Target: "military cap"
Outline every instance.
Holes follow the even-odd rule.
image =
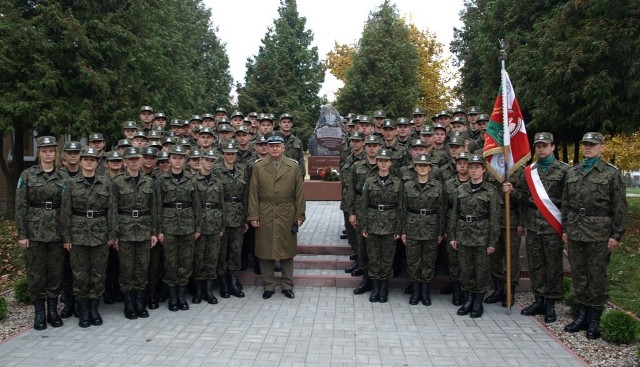
[[[597,132],[587,132],[583,137],[581,141],[579,142],[582,143],[587,142],[595,144],[603,144],[604,142],[604,137],[601,133]]]
[[[467,124],[467,120],[465,118],[461,117],[454,117],[452,121],[451,122],[452,125],[456,123],[463,124],[461,125],[465,125]]]
[[[190,125],[189,120],[185,120],[183,121],[182,122],[182,126],[184,127],[188,127]]]
[[[424,154],[419,154],[413,161],[414,165],[421,164],[431,165],[434,166],[434,164],[430,161],[429,156]]]
[[[388,159],[388,160],[392,159],[392,152],[386,149],[381,149],[376,157],[376,159]]]
[[[234,141],[228,141],[222,144],[221,150],[225,153],[236,153],[238,150],[236,145]]]
[[[361,119],[361,115],[355,114],[354,113],[350,120],[355,123],[358,123]]]
[[[157,160],[158,162],[168,160],[169,158],[169,152],[167,151],[163,151],[159,152]]]
[[[478,123],[480,121],[489,121],[490,119],[489,115],[487,114],[479,114],[479,115],[477,119]]]
[[[164,134],[164,130],[162,126],[158,125],[154,125],[156,126],[152,126],[151,129],[152,131],[156,131],[160,133],[161,135]]]
[[[358,140],[363,141],[364,139],[364,135],[360,132],[357,131],[353,133],[349,139],[350,140]]]
[[[222,117],[218,120],[218,124],[230,124],[230,122],[226,117]]]
[[[241,133],[249,134],[249,130],[246,126],[242,125],[238,127],[235,132],[236,134]]]
[[[215,113],[217,113],[221,112],[226,114],[227,113],[226,109],[222,107],[218,107],[217,109],[216,107]]]
[[[238,117],[244,118],[242,117],[244,117],[243,113],[237,110],[236,110],[231,114],[231,118]]]
[[[216,120],[215,119],[213,115],[209,113],[206,113],[202,115],[202,120],[208,119],[212,120]]]
[[[246,115],[243,119],[243,123],[246,125],[252,124],[251,123],[251,119],[247,116]]]
[[[473,154],[469,157],[468,162],[471,163],[476,163],[483,164],[486,162],[481,154]]]
[[[212,136],[214,136],[214,134],[210,127],[201,127],[199,131],[199,134],[208,134]]]
[[[284,134],[278,131],[274,131],[270,133],[269,133],[267,137],[266,137],[268,145],[269,144],[284,144],[285,140],[285,138]]]
[[[273,113],[269,113],[267,114],[266,114],[270,120],[274,121],[275,119],[274,115]]]
[[[140,148],[136,147],[128,147],[124,150],[123,155],[125,159],[134,158],[142,158],[142,154],[141,153]]]
[[[365,144],[381,144],[380,138],[376,135],[372,134],[365,138]]]
[[[421,135],[433,135],[433,126],[431,125],[424,125],[423,129],[420,132]]]
[[[189,120],[189,122],[196,121],[202,121],[202,117],[199,115],[193,115]]]
[[[165,119],[165,120],[167,119],[165,114],[161,112],[159,112],[155,114],[153,120],[160,119]]]
[[[81,143],[76,141],[65,142],[63,150],[66,151],[80,151],[82,147]]]
[[[460,106],[458,106],[458,107],[454,109],[453,113],[454,115],[460,113],[466,115],[466,111]]]
[[[268,120],[268,115],[267,117],[264,113],[260,113],[257,117],[258,121]]]
[[[130,140],[128,139],[120,139],[117,144],[118,149],[119,148],[124,147],[124,148],[132,146],[132,144]]]
[[[144,138],[146,140],[148,139],[146,133],[144,131],[138,130],[140,131],[137,131],[133,138]]]
[[[153,113],[154,111],[152,107],[150,106],[142,106],[140,110],[140,113],[145,112],[151,112]]]
[[[382,128],[385,129],[396,129],[396,124],[393,120],[389,119],[386,119],[383,123]]]
[[[189,139],[185,138],[180,138],[178,142],[178,145],[183,146],[190,146],[190,142]]]
[[[431,121],[434,122],[438,119],[438,115],[437,114],[434,114],[433,116],[432,114]]]
[[[102,133],[90,133],[88,139],[89,142],[94,141],[104,141],[104,137]]]
[[[129,120],[123,123],[123,129],[138,129],[137,123],[133,121]]]
[[[458,136],[451,136],[448,145],[451,146],[465,146],[465,140]]]
[[[470,156],[471,155],[467,152],[461,152],[454,158],[456,161],[461,159],[468,160],[469,160]]]
[[[465,139],[469,138],[469,133],[465,131],[463,132],[458,131],[454,131],[452,137],[457,137],[461,139]]]
[[[421,115],[425,115],[425,109],[420,107],[414,107],[412,111],[412,116]]]
[[[467,114],[468,115],[476,115],[480,113],[480,109],[476,106],[471,106],[468,111]]]
[[[553,136],[551,133],[547,132],[540,132],[535,134],[534,139],[534,144],[539,142],[548,143],[553,143]]]
[[[355,121],[351,119],[345,119],[346,121],[346,125],[350,126],[354,126],[356,125],[356,121]]]
[[[426,143],[423,140],[419,139],[414,139],[411,145],[412,149],[414,147],[420,146],[424,147],[428,147]]]
[[[409,125],[411,124],[411,120],[408,120],[410,119],[403,117],[399,117],[401,118],[396,119],[396,126],[399,125]]]
[[[438,117],[442,116],[446,116],[451,117],[451,114],[446,110],[442,110],[440,111],[439,111],[437,115]]]
[[[203,155],[201,150],[197,149],[194,149],[190,151],[189,155],[189,159],[198,159],[202,157]]]
[[[250,112],[248,115],[248,117],[256,117],[258,116],[257,112]]]
[[[156,141],[152,141],[148,143],[147,142],[146,147],[149,147],[155,149],[156,151],[160,151],[162,149],[162,145],[160,142]]]
[[[163,141],[162,140],[162,145],[169,144],[173,145],[174,143],[175,145],[175,137],[165,137]]]
[[[359,118],[358,122],[361,124],[372,124],[372,123],[369,118],[369,116],[365,115],[360,115]]]
[[[293,118],[290,114],[286,113],[284,113],[280,116],[279,121],[282,121],[283,119],[287,119],[287,118],[291,120],[293,123]]]
[[[230,124],[226,123],[222,123],[218,125],[217,130],[219,132],[224,132],[228,131],[229,132],[233,132],[233,130]]]
[[[80,153],[81,157],[90,157],[99,158],[97,149],[92,147],[83,147]]]
[[[170,147],[168,152],[169,154],[173,154],[185,156],[186,154],[186,152],[182,145],[174,145]]]
[[[376,110],[373,115],[374,118],[385,118],[386,116],[384,111],[382,110]]]
[[[57,141],[55,137],[51,136],[42,136],[37,139],[37,146],[38,148],[48,146],[57,146]]]
[[[160,139],[162,138],[162,134],[161,131],[152,129],[153,130],[148,131],[146,135],[148,139]]]
[[[211,149],[207,149],[207,150],[201,152],[201,156],[202,158],[213,159],[218,159],[218,156],[215,150]]]
[[[267,138],[263,135],[259,135],[261,136],[258,136],[255,142],[255,144],[266,144],[268,143]]]
[[[144,156],[150,156],[157,157],[158,154],[158,150],[155,148],[150,146],[146,146],[141,149],[141,154]]]
[[[105,156],[107,161],[111,161],[122,160],[123,158],[123,156],[116,151],[111,151],[106,153],[105,152]]]
[[[180,120],[178,119],[173,119],[171,123],[170,122],[170,126],[174,126],[181,127],[185,124]]]
[[[446,131],[446,127],[443,125],[439,123],[437,123],[432,126],[434,132],[437,129],[441,129]]]
[[[164,131],[166,132],[162,135],[166,138],[172,138],[176,137],[176,133],[173,131]]]

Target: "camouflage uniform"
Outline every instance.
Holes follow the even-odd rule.
[[[457,199],[458,189],[462,184],[469,181],[461,182],[458,177],[458,174],[445,181],[444,188],[447,200],[446,229],[450,229],[455,222],[459,219],[454,216],[453,208]],[[459,255],[457,251],[447,244],[446,244],[448,264],[449,280],[450,282],[459,286],[460,278],[460,268]],[[447,230],[448,238],[452,237],[452,233]]]
[[[306,170],[304,158],[304,154],[303,145],[299,138],[292,134],[285,137],[285,156],[295,160],[298,164],[302,175],[304,178],[306,175]]]
[[[340,173],[340,178],[342,182],[342,196],[340,206],[340,210],[342,210],[344,214],[344,221],[348,243],[350,246],[353,254],[357,254],[358,248],[358,233],[349,222],[349,209],[347,199],[347,197],[353,190],[351,186],[352,183],[350,175],[352,166],[361,161],[366,159],[366,155],[364,151],[357,155],[350,154],[347,158],[342,166]]]
[[[366,158],[352,165],[350,176],[351,185],[347,194],[347,205],[350,215],[355,215],[358,219],[358,225],[356,229],[357,233],[361,233],[362,222],[365,211],[363,204],[363,191],[366,178],[372,176],[376,176],[377,172],[377,168],[376,164],[369,164]],[[367,252],[367,240],[359,234],[357,237],[357,253],[360,267],[365,273],[369,268],[369,260]]]

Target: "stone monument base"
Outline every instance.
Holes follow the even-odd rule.
[[[313,180],[309,180],[304,182],[304,194],[306,201],[340,201],[342,197],[341,196],[341,181],[329,181]]]

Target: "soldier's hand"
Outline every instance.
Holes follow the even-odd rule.
[[[566,245],[568,241],[568,237],[566,233],[564,232],[563,232],[562,236],[562,240]]]
[[[395,236],[394,234],[394,240],[396,240],[400,239],[401,236],[396,234]]]
[[[490,255],[495,252],[495,247],[487,247],[486,253],[488,254],[486,255]]]
[[[26,249],[29,248],[29,239],[18,240],[20,246],[22,249]]]
[[[453,249],[457,251],[458,249],[458,245],[457,241],[453,240],[451,242],[450,240],[450,244]]]
[[[260,221],[258,220],[253,220],[252,219],[251,224],[254,228],[259,228],[260,226]]]
[[[243,233],[246,233],[248,231],[249,227],[248,223],[246,223],[244,224]]]
[[[68,251],[70,251],[72,248],[72,243],[64,243],[64,248]]]
[[[612,238],[609,238],[608,243],[608,250],[611,251],[615,248],[619,246],[619,241]]]
[[[224,233],[222,230],[219,235],[221,238],[224,234]]]
[[[298,227],[302,226],[304,222],[305,221],[299,220],[295,221],[297,222]]]
[[[526,231],[524,226],[519,226],[521,225],[517,226],[517,235],[520,237],[524,236]]]
[[[362,236],[365,238],[368,238],[368,232],[362,232]]]
[[[158,242],[158,237],[156,236],[151,236],[150,241],[150,247],[153,248]]]
[[[511,183],[509,182],[504,182],[502,185],[502,189],[504,193],[512,193],[513,191],[513,187]]]
[[[401,240],[406,247],[407,241],[407,236],[406,234],[402,234],[401,236]]]
[[[349,215],[349,222],[352,226],[355,229],[357,225],[357,219],[355,215]]]
[[[437,244],[443,243],[442,242],[444,238],[444,237],[445,236],[441,235],[437,237]]]
[[[159,233],[157,237],[159,242],[162,244],[164,241],[164,235],[163,233]]]
[[[196,240],[200,237],[201,233],[199,232],[195,232],[194,235],[194,239],[196,239]]]

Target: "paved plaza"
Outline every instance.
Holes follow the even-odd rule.
[[[367,295],[353,296],[351,288],[297,287],[295,299],[288,299],[278,292],[270,300],[262,300],[262,288],[245,286],[245,298],[219,299],[219,305],[190,305],[190,311],[169,312],[164,302],[159,310],[151,310],[148,319],[126,320],[122,315],[122,304],[100,305],[105,325],[80,329],[76,318],[66,319],[64,327],[39,331],[29,330],[0,344],[0,366],[510,366],[585,366],[529,317],[520,316],[520,307],[514,307],[510,316],[498,305],[488,305],[482,319],[456,316],[457,307],[450,304],[449,297],[432,292],[433,306],[408,306],[408,297],[399,289],[391,289],[388,304],[370,303]],[[308,220],[301,229],[300,240],[308,244],[334,240],[341,226],[338,203],[308,202]],[[326,231],[334,232],[328,237]]]

